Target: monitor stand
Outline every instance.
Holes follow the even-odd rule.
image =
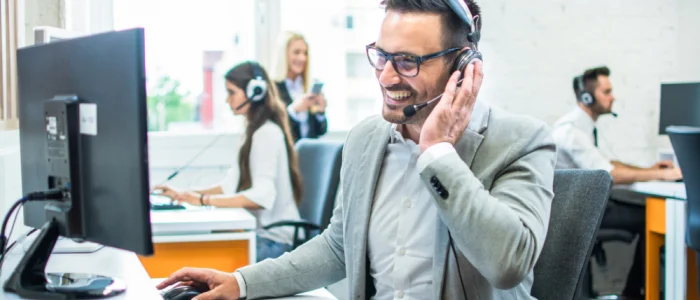
[[[22,298],[35,299],[70,299],[93,298],[104,298],[114,296],[122,293],[127,289],[124,282],[113,278],[91,274],[69,273],[45,273],[46,264],[59,237],[58,224],[53,220],[48,222],[42,227],[41,231],[4,285],[5,291],[17,294]]]

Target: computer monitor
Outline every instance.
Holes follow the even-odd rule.
[[[44,273],[46,263],[59,236],[89,241],[146,255],[154,254],[150,217],[147,139],[147,115],[144,52],[144,33],[141,28],[76,38],[23,48],[17,51],[22,187],[24,194],[52,189],[65,189],[67,193],[62,201],[26,202],[24,209],[24,219],[27,226],[42,229],[4,286],[5,291],[16,293],[23,298],[45,299],[80,298],[96,298],[120,294],[126,288],[120,279],[88,274]]]
[[[667,83],[661,85],[660,114],[658,131],[660,135],[666,134],[666,128],[669,126],[683,126],[700,127],[700,83]]]

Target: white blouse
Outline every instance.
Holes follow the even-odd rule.
[[[261,228],[272,223],[285,220],[295,221],[301,219],[294,199],[291,178],[288,166],[289,157],[287,153],[285,139],[282,129],[272,121],[268,121],[253,133],[249,160],[252,185],[249,189],[236,192],[240,176],[238,159],[243,140],[232,153],[233,163],[221,186],[225,195],[231,195],[238,194],[243,196],[262,207],[262,209],[252,209],[248,210],[257,218],[257,234],[262,237],[286,244],[293,244],[293,229],[289,227],[281,227],[272,229],[268,231]]]

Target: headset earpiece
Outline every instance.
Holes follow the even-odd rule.
[[[469,29],[467,35],[467,39],[472,45],[472,49],[463,50],[456,57],[451,70],[450,74],[457,70],[458,70],[462,73],[460,79],[464,76],[464,72],[469,64],[476,59],[483,61],[482,55],[476,48],[480,38],[480,33],[479,29],[481,26],[481,20],[479,15],[472,16],[466,3],[462,0],[444,0],[445,2],[457,16],[466,24]]]
[[[248,101],[253,102],[258,102],[263,100],[267,92],[267,85],[263,77],[262,72],[257,64],[253,62],[250,62],[253,72],[253,77],[248,83],[246,87],[246,94]]]
[[[584,105],[588,107],[592,106],[595,102],[596,101],[593,95],[587,91],[585,90],[585,86],[584,82],[583,75],[582,75],[578,77],[578,85],[580,93],[579,96],[580,100]]]
[[[455,60],[450,74],[458,70],[463,74],[460,77],[464,76],[464,72],[469,64],[476,59],[482,60],[482,56],[480,52],[469,49],[466,49],[459,53]]]

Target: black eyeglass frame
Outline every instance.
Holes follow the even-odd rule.
[[[420,71],[420,67],[423,62],[443,56],[451,53],[461,49],[462,48],[456,47],[450,48],[437,52],[421,56],[412,55],[408,54],[392,54],[375,47],[376,42],[366,45],[366,54],[369,62],[372,67],[379,71],[383,71],[385,67],[380,67],[375,65],[370,57],[370,50],[377,51],[378,54],[388,59],[392,64],[399,75],[406,77],[414,77],[418,75]],[[402,57],[404,61],[416,61],[416,72],[412,75],[408,75],[401,73],[400,69],[397,65],[395,57]]]

